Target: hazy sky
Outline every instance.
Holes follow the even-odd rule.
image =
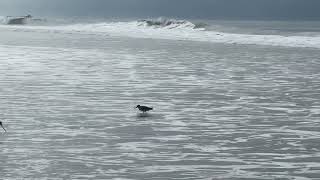
[[[161,16],[170,17],[200,18],[215,19],[293,19],[320,19],[320,0],[0,0],[0,15],[22,15],[28,13],[39,16],[59,16],[112,17],[157,17]]]

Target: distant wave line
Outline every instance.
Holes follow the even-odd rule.
[[[191,22],[182,20],[162,19],[158,19],[156,20],[144,20],[125,22],[112,22],[92,23],[74,24],[50,26],[45,26],[41,25],[37,26],[11,26],[1,25],[0,28],[9,28],[17,31],[22,30],[58,33],[75,33],[92,34],[103,35],[120,36],[138,38],[163,39],[172,40],[181,40],[194,41],[218,43],[235,44],[262,45],[292,47],[320,48],[320,36],[294,36],[272,35],[241,34],[205,30],[203,27],[201,28]],[[204,28],[205,24],[203,24]]]

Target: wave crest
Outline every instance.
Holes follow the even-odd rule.
[[[157,28],[176,29],[186,29],[184,28],[191,29],[203,29],[204,31],[204,27],[207,25],[203,23],[193,24],[192,22],[184,20],[180,20],[161,18],[157,18],[159,19],[151,20],[141,20],[137,21],[137,25],[140,26]]]

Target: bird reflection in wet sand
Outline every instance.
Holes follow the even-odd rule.
[[[0,120],[0,126],[5,130],[3,131],[7,132],[3,125],[3,124]]]

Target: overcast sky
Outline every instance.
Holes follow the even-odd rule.
[[[157,17],[162,16],[169,17],[219,19],[290,19],[294,20],[299,19],[320,19],[320,0],[0,0],[0,15],[19,15],[30,14],[38,16],[68,16],[101,17]]]

